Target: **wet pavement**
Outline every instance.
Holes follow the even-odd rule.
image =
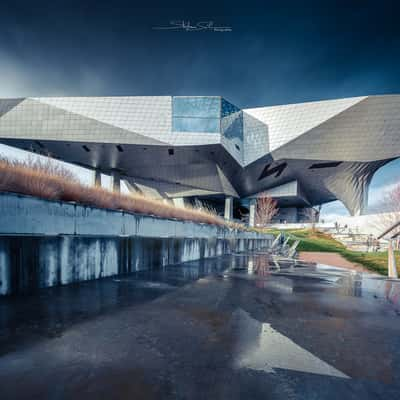
[[[260,252],[252,255],[241,254],[182,264],[161,270],[43,290],[29,296],[0,298],[0,399],[315,399],[400,399],[400,283],[369,274],[321,265],[282,263],[274,265],[266,254]]]

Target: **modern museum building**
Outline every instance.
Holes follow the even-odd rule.
[[[107,97],[55,97],[0,99],[0,141],[4,144],[47,155],[92,169],[97,185],[102,173],[112,175],[116,191],[122,178],[130,190],[181,205],[188,203],[209,203],[228,218],[243,218],[258,196],[268,195],[277,200],[280,211],[275,220],[279,222],[305,222],[315,217],[316,206],[335,200],[341,200],[352,215],[362,214],[367,204],[368,187],[375,171],[386,163],[400,156],[400,95],[383,95],[241,109],[219,96],[141,96]]]

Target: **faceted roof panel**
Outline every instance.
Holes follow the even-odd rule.
[[[343,99],[313,102],[276,106],[245,109],[245,112],[258,119],[267,125],[269,145],[269,151],[272,151],[287,143],[306,132],[325,122],[336,115],[365,99],[367,97],[356,97]]]
[[[18,98],[20,99],[4,99],[0,101],[0,117],[1,117],[10,111],[25,99],[21,98]]]
[[[3,138],[21,138],[36,140],[59,140],[85,142],[124,143],[147,144],[163,144],[156,138],[130,131],[108,123],[99,120],[69,111],[64,108],[55,107],[33,99],[28,98],[13,106],[10,110],[0,117],[0,136]],[[4,107],[4,100],[1,100],[0,107]]]
[[[55,107],[126,130],[155,138],[157,140],[166,142],[170,139],[171,125],[171,96],[122,96],[120,97],[42,97],[33,99],[42,103]]]
[[[338,114],[279,148],[273,154],[274,158],[284,158],[349,161],[372,161],[398,157],[400,153],[400,96],[371,96]]]

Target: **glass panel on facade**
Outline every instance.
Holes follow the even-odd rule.
[[[216,118],[201,118],[187,117],[189,118],[183,117],[173,117],[173,131],[180,132],[193,132],[216,133],[220,133],[220,120]]]
[[[223,133],[226,138],[231,139],[235,138],[240,140],[241,142],[243,139],[243,116],[242,112],[239,112],[239,113],[231,115],[222,119],[222,131]]]
[[[172,104],[172,119],[173,131],[180,132],[193,132],[216,133],[220,132],[221,97],[173,97]]]
[[[221,102],[221,98],[217,97],[173,97],[173,116],[180,117],[193,117],[216,118],[220,117]]]
[[[221,116],[222,118],[234,113],[240,112],[241,111],[239,108],[222,98],[221,101]]]

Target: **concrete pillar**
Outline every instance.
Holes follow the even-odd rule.
[[[120,193],[120,174],[118,171],[114,170],[113,170],[111,174],[112,180],[112,189],[115,193],[116,192]]]
[[[184,202],[184,198],[174,198],[172,199],[173,201],[173,205],[174,203],[175,207],[184,208],[185,206]]]
[[[94,179],[94,186],[96,187],[100,187],[102,186],[101,181],[101,172],[97,169],[93,171]]]
[[[136,194],[137,193],[141,193],[141,192],[135,184],[130,182],[126,179],[123,179],[124,182],[126,186],[130,193]]]
[[[224,218],[227,220],[232,220],[233,216],[233,197],[227,197],[226,196],[225,201]]]
[[[256,212],[256,199],[250,199],[249,212],[249,225],[250,227],[254,227],[255,226]]]

